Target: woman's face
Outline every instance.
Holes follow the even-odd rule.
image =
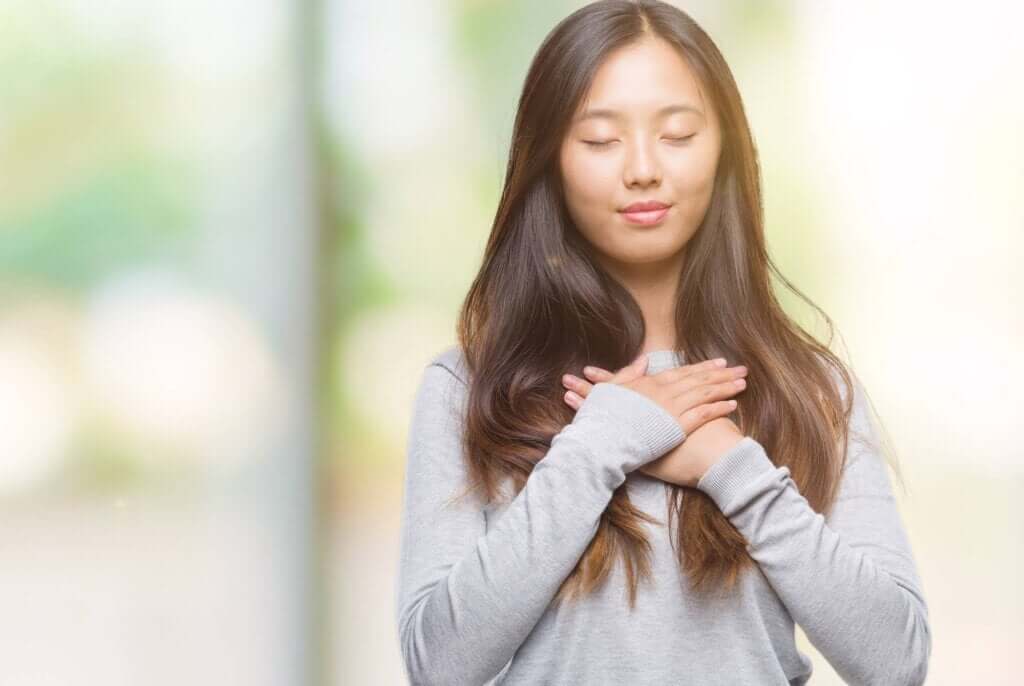
[[[688,64],[673,48],[660,39],[647,39],[612,53],[599,68],[590,89],[570,125],[560,151],[560,167],[568,210],[577,228],[594,247],[600,261],[612,271],[629,271],[630,266],[657,263],[677,258],[699,226],[710,202],[720,150],[720,132],[716,118]],[[657,201],[669,206],[666,212],[643,215],[623,213],[626,206],[643,201]]]

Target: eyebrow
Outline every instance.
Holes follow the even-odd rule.
[[[577,120],[581,122],[592,118],[617,119],[622,119],[622,114],[614,109],[606,108],[595,108],[586,110]],[[670,104],[659,109],[656,114],[661,117],[676,113],[689,111],[695,113],[703,118],[703,113],[695,107],[688,104],[683,103],[679,104]]]

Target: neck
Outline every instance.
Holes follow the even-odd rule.
[[[643,346],[643,353],[659,350],[676,349],[675,300],[685,254],[685,250],[671,258],[657,263],[605,265],[607,270],[627,289],[636,301],[643,315],[645,326],[645,340]]]

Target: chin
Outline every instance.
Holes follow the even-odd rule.
[[[638,264],[657,263],[676,258],[686,245],[686,240],[677,234],[671,232],[667,229],[662,229],[658,232],[662,235],[656,237],[652,235],[646,238],[655,240],[646,240],[630,237],[628,247],[624,246],[613,254],[614,259],[627,264]]]

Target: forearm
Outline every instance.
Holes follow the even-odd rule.
[[[858,684],[922,684],[931,649],[927,609],[906,538],[891,494],[880,493],[836,505],[846,513],[843,520],[851,530],[841,532],[832,528],[798,491],[787,467],[776,468],[758,442],[748,437],[719,460],[700,481],[697,487],[710,495],[748,542],[748,551],[786,607],[808,637],[846,681]]]
[[[552,439],[548,453],[537,463],[523,487],[492,526],[483,534],[467,515],[460,521],[433,508],[423,509],[423,516],[416,516],[420,489],[430,481],[412,474],[403,528],[399,606],[399,637],[409,676],[415,684],[482,684],[495,675],[512,657],[538,621],[594,537],[604,510],[629,470],[664,453],[683,439],[680,427],[670,415],[632,391],[615,386],[592,395],[571,423]],[[409,464],[428,464],[425,452],[413,452]],[[466,541],[458,551],[444,549],[445,541]],[[432,450],[430,445],[412,448],[416,451]]]

